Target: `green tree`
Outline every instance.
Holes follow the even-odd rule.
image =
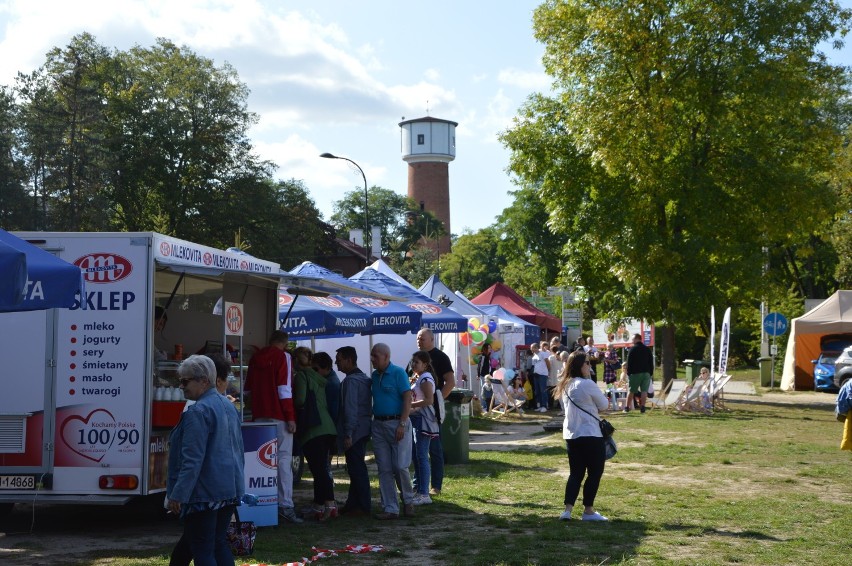
[[[32,217],[32,204],[27,194],[26,187],[26,173],[25,164],[20,154],[20,133],[18,111],[12,92],[7,87],[0,87],[0,226],[6,230],[25,229],[31,227]]]
[[[852,136],[852,128],[846,132],[847,141],[841,151],[837,152],[838,165],[833,183],[838,193],[838,204],[835,215],[836,220],[832,226],[831,239],[837,253],[838,261],[835,273],[838,288],[847,289],[852,288],[852,144],[850,140]]]
[[[566,237],[565,258],[568,280],[595,295],[599,314],[638,316],[662,323],[663,379],[674,377],[675,327],[704,318],[711,304],[721,304],[727,296],[752,297],[760,292],[763,264],[761,249],[803,241],[833,208],[834,195],[826,180],[840,142],[838,105],[848,90],[843,70],[828,63],[817,47],[847,25],[851,14],[832,1],[772,1],[730,0],[726,2],[613,0],[592,3],[569,0],[548,0],[534,12],[535,36],[545,45],[544,66],[554,80],[554,97],[532,96],[503,140],[512,151],[511,169],[527,187],[536,188],[551,214],[551,227]]]
[[[476,296],[496,282],[503,282],[502,271],[503,267],[506,263],[506,258],[501,255],[499,249],[500,239],[495,227],[488,227],[475,232],[467,232],[462,234],[453,245],[451,253],[441,257],[440,278],[450,289],[459,290],[469,298]]]
[[[385,188],[374,186],[368,190],[368,209],[370,226],[380,226],[382,243],[381,247],[382,255],[390,257],[392,263],[399,265],[407,259],[413,249],[444,234],[443,224],[428,211],[421,211],[412,199]],[[340,236],[347,238],[350,229],[365,229],[364,206],[364,189],[355,189],[346,193],[342,199],[334,203],[331,221]],[[366,238],[367,246],[371,245],[368,234]]]
[[[108,155],[103,142],[105,133],[104,99],[100,87],[104,80],[104,68],[110,59],[109,51],[98,44],[92,36],[86,33],[74,37],[65,49],[55,48],[48,52],[45,64],[29,75],[19,75],[16,88],[22,101],[21,118],[25,151],[34,195],[40,202],[41,220],[38,227],[74,231],[103,229],[108,226],[109,208],[105,192],[105,172],[109,170]]]
[[[530,295],[532,291],[542,292],[557,281],[561,265],[560,258],[566,237],[558,232],[554,233],[550,228],[547,210],[543,207],[537,189],[530,187],[524,187],[512,192],[514,199],[512,204],[504,210],[498,218],[495,227],[501,236],[498,245],[500,255],[506,258],[506,264],[503,269],[503,276],[506,283],[523,295]]]
[[[136,47],[118,56],[119,67],[109,88],[112,152],[118,156],[122,167],[112,175],[113,197],[116,207],[116,222],[127,230],[155,226],[167,233],[197,241],[203,228],[199,215],[209,201],[222,199],[229,179],[243,177],[248,173],[268,174],[251,151],[248,130],[258,117],[247,110],[248,90],[230,65],[215,66],[214,62],[161,38],[153,48]]]

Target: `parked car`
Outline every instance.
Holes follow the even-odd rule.
[[[838,389],[844,385],[849,379],[852,379],[852,346],[845,348],[837,358],[834,367],[834,386]]]
[[[821,338],[821,352],[818,360],[812,360],[814,367],[814,387],[815,391],[833,392],[837,391],[835,380],[836,361],[845,348],[852,346],[852,335],[845,334],[835,335],[827,335]]]

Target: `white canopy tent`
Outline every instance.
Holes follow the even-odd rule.
[[[852,290],[840,290],[819,305],[802,316],[795,319],[791,323],[780,386],[782,390],[807,390],[814,388],[813,367],[811,360],[819,358],[822,337],[826,335],[852,333]]]

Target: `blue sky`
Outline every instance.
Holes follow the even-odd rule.
[[[230,62],[250,89],[249,108],[261,118],[250,134],[259,156],[277,163],[276,177],[302,179],[327,220],[343,193],[364,186],[359,173],[344,162],[318,158],[323,151],[351,158],[364,169],[369,186],[377,185],[405,195],[408,168],[401,159],[399,121],[429,115],[458,122],[456,160],[450,164],[451,231],[477,230],[491,224],[512,199],[507,193],[515,188],[505,170],[510,156],[497,139],[530,93],[547,91],[550,83],[539,62],[544,49],[531,36],[531,14],[540,1],[523,0],[399,2],[386,0],[322,0],[307,2],[280,0],[78,0],[0,0],[0,84],[12,84],[17,72],[30,72],[44,62],[44,54],[53,47],[65,47],[72,36],[87,30],[103,45],[125,50],[135,45],[152,46],[158,36],[167,38],[219,63]],[[837,63],[852,64],[852,49],[848,46],[830,56]],[[852,0],[840,4],[852,8]]]

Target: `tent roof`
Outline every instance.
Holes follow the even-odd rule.
[[[432,274],[427,281],[417,290],[421,293],[439,302],[439,297],[443,296],[452,301],[448,308],[465,316],[482,316],[483,312],[467,300],[460,300],[458,296],[454,293],[442,282],[437,274]]]
[[[512,314],[499,305],[480,305],[484,313],[490,316],[497,316],[499,320],[508,322],[522,327],[524,334],[524,343],[529,344],[536,342],[540,339],[540,335],[539,328],[534,324],[530,323],[523,319]]]
[[[852,332],[852,290],[840,290],[811,310],[795,320],[797,332],[805,334],[815,333],[824,334],[836,332]]]
[[[389,277],[413,290],[417,290],[413,285],[398,274],[385,262],[379,259],[369,266],[369,268]]]
[[[555,316],[539,310],[507,285],[498,282],[470,301],[476,305],[496,304],[501,306],[511,313],[546,330],[557,333],[561,333],[562,327],[561,320]]]

